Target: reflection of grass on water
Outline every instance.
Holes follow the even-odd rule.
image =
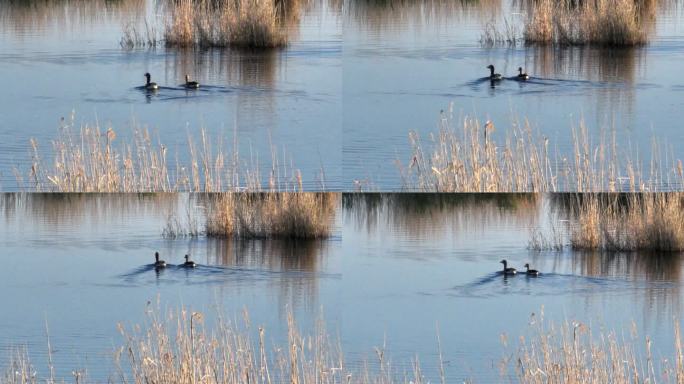
[[[348,364],[340,339],[331,337],[322,318],[317,319],[308,332],[302,332],[290,310],[286,318],[287,335],[269,343],[268,330],[261,326],[254,327],[247,311],[243,313],[242,320],[228,318],[219,313],[215,319],[206,319],[204,313],[182,309],[166,313],[154,308],[148,311],[146,325],[129,327],[119,324],[118,328],[124,340],[123,345],[116,349],[113,359],[121,382],[148,383],[203,383],[207,384],[230,383],[344,383],[375,384],[446,382],[449,374],[438,336],[435,348],[436,372],[424,373],[418,359],[403,366],[391,360],[384,346],[377,347],[373,359],[357,364]],[[650,382],[678,383],[684,375],[684,367],[679,325],[674,325],[674,353],[663,358],[655,358],[651,339],[646,337],[643,346],[633,326],[630,337],[621,337],[614,331],[601,329],[595,333],[588,324],[567,320],[558,325],[546,320],[542,309],[540,316],[532,315],[530,337],[521,337],[517,348],[504,356],[499,365],[502,382],[516,380],[522,383],[617,383]],[[8,362],[5,375],[0,378],[1,383],[36,383],[38,374],[24,351],[16,354]],[[77,371],[73,371],[77,382],[89,382]],[[51,364],[49,382],[57,382]],[[501,336],[504,348],[509,348],[506,335]]]
[[[442,113],[439,133],[430,135],[429,146],[425,145],[416,131],[409,134],[412,151],[408,165],[398,163],[404,189],[415,191],[450,192],[545,192],[568,191],[578,192],[597,191],[649,191],[664,188],[681,187],[684,183],[684,175],[681,161],[659,161],[660,152],[655,140],[653,144],[653,160],[645,173],[638,157],[630,153],[623,154],[619,152],[615,132],[602,132],[598,143],[593,143],[584,123],[573,129],[573,153],[568,155],[558,154],[552,156],[548,138],[535,132],[526,120],[522,125],[515,121],[505,135],[503,144],[494,140],[495,125],[489,121],[483,124],[477,119],[466,117],[459,123],[454,122],[453,105],[447,111]]]

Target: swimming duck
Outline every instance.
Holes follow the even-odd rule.
[[[185,79],[186,81],[184,87],[188,89],[196,89],[200,88],[200,84],[198,82],[194,81],[190,81],[189,75],[186,74]]]
[[[506,275],[513,275],[517,274],[517,270],[516,269],[511,267],[507,267],[507,260],[504,259],[499,262],[503,264],[503,274]]]
[[[498,81],[502,80],[502,75],[497,73],[495,73],[495,69],[494,66],[490,64],[486,67],[490,69],[490,80],[494,81]]]
[[[522,67],[520,67],[518,68],[519,74],[517,75],[517,79],[520,80],[525,81],[529,79],[530,78],[528,74],[521,71],[523,71]]]
[[[155,260],[154,267],[157,268],[164,268],[166,267],[166,263],[164,260],[160,260],[159,253],[157,252],[155,252]]]
[[[145,74],[146,80],[145,89],[148,90],[152,91],[154,90],[158,90],[159,87],[158,87],[157,83],[153,82],[151,82],[151,75],[148,73]]]
[[[195,261],[189,260],[189,255],[185,254],[187,255],[184,256],[185,260],[184,264],[182,266],[186,268],[194,268],[198,265],[194,262]]]
[[[526,273],[529,276],[539,276],[540,274],[540,272],[536,270],[532,269],[531,270],[528,262],[526,265],[525,263]]]

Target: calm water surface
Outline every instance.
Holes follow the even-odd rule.
[[[5,354],[17,346],[27,346],[39,372],[46,372],[46,321],[48,325],[56,370],[69,379],[72,370],[87,368],[91,378],[103,379],[112,374],[111,351],[123,342],[116,329],[117,321],[128,325],[143,322],[148,300],[168,309],[183,305],[206,312],[208,317],[217,310],[236,316],[246,307],[254,324],[264,325],[275,343],[286,337],[286,312],[291,307],[304,330],[323,312],[331,334],[339,333],[349,366],[375,361],[374,347],[385,345],[397,369],[411,369],[407,364],[417,355],[427,376],[437,378],[437,332],[438,328],[449,380],[499,381],[498,365],[506,352],[499,335],[506,334],[514,346],[519,335],[531,335],[530,318],[543,308],[546,317],[557,321],[568,319],[629,333],[633,321],[640,336],[653,338],[655,356],[666,356],[672,349],[673,317],[682,313],[681,255],[662,257],[639,254],[608,255],[528,251],[527,244],[530,229],[545,226],[553,199],[522,195],[345,195],[342,199],[333,236],[322,242],[230,241],[203,238],[166,240],[160,236],[169,212],[182,213],[201,204],[201,197],[189,195],[5,195],[1,196],[0,245],[0,290],[7,293],[0,297],[0,354]],[[203,265],[192,271],[169,268],[158,275],[150,265],[155,249],[170,263],[179,263],[186,252]],[[503,257],[520,269],[526,261],[544,273],[541,278],[504,278],[496,273]]]
[[[659,151],[683,158],[684,135],[679,124],[684,106],[684,83],[679,75],[680,64],[684,57],[684,16],[680,2],[659,3],[653,25],[649,27],[651,41],[646,47],[631,49],[508,47],[482,47],[480,38],[486,24],[492,22],[501,28],[506,20],[520,33],[528,11],[523,2],[509,1],[436,1],[397,2],[391,7],[380,1],[350,1],[344,15],[343,64],[344,135],[343,154],[344,184],[386,191],[403,187],[395,160],[407,165],[411,159],[408,132],[414,129],[428,142],[428,132],[438,132],[439,113],[453,103],[456,116],[467,115],[494,122],[501,139],[513,121],[529,120],[531,126],[550,139],[550,144],[564,156],[572,155],[571,128],[583,120],[595,138],[602,131],[615,131],[621,155],[649,159],[652,137],[665,142]],[[493,89],[483,77],[489,74],[485,66],[494,64],[498,73],[513,77],[521,66],[533,77],[529,82],[504,81]]]
[[[85,124],[114,127],[120,143],[131,138],[134,128],[148,127],[154,136],[182,160],[188,158],[187,141],[190,135],[198,142],[200,129],[205,128],[213,140],[222,135],[229,148],[236,136],[244,158],[260,156],[259,165],[265,175],[269,175],[272,146],[303,172],[305,189],[341,189],[341,23],[339,6],[316,1],[302,11],[300,26],[290,28],[291,44],[286,49],[264,52],[249,52],[230,50],[122,49],[119,44],[124,26],[130,24],[143,28],[145,21],[162,31],[163,1],[142,0],[104,1],[105,0],[40,2],[24,5],[14,2],[0,4],[0,72],[4,77],[0,106],[0,187],[7,191],[17,190],[15,167],[25,176],[31,169],[30,138],[37,138],[43,156],[50,162],[51,141],[60,133],[61,118],[79,128]],[[146,71],[163,88],[153,96],[134,88],[143,84]],[[184,82],[186,73],[204,85],[199,91],[187,92],[177,86]],[[319,181],[321,167],[325,173],[325,184]]]

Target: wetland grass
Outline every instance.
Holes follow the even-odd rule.
[[[478,119],[466,116],[459,120],[454,120],[453,109],[451,105],[448,111],[442,112],[438,132],[429,136],[429,140],[425,144],[416,132],[410,132],[411,157],[407,165],[397,162],[402,179],[402,185],[405,190],[428,192],[622,192],[626,191],[643,192],[665,189],[678,189],[684,185],[684,177],[681,161],[674,161],[670,158],[661,159],[661,152],[655,140],[652,145],[653,157],[646,172],[639,158],[628,151],[619,151],[615,132],[602,131],[598,139],[592,139],[588,129],[583,122],[572,130],[573,153],[564,155],[550,147],[548,138],[536,132],[526,120],[522,123],[513,121],[500,142],[495,141],[495,125],[489,121],[483,124]]]
[[[211,138],[204,129],[200,129],[198,139],[188,134],[186,160],[181,160],[181,154],[177,152],[174,160],[167,146],[157,139],[146,128],[134,127],[130,141],[119,140],[113,128],[103,129],[96,125],[85,125],[75,130],[72,123],[62,127],[57,138],[52,141],[51,161],[44,158],[36,140],[31,139],[32,163],[30,171],[25,174],[15,169],[15,175],[20,189],[35,192],[209,192],[232,191],[296,191],[302,189],[302,175],[284,155],[279,154],[275,148],[271,148],[271,165],[268,177],[262,177],[259,158],[251,152],[248,160],[242,159],[239,153],[237,139],[233,139],[232,148],[224,146],[223,137]]]
[[[339,204],[339,194],[333,193],[317,193],[292,192],[288,193],[220,193],[210,205],[206,227],[206,235],[210,237],[247,238],[317,239],[329,237],[332,233],[335,215]]]
[[[526,43],[564,45],[593,45],[619,47],[641,45],[648,42],[647,23],[648,15],[655,2],[640,0],[588,0],[584,1],[566,0],[557,1],[545,0],[540,0],[531,5],[531,11],[530,16],[524,27],[524,39]]]
[[[567,320],[558,325],[543,319],[543,310],[539,318],[532,318],[532,335],[528,338],[520,337],[519,349],[504,360],[504,372],[511,367],[514,372],[513,376],[520,382],[533,384],[540,383],[613,383],[617,384],[640,383],[681,383],[684,378],[684,355],[682,351],[679,326],[676,320],[674,326],[673,355],[664,357],[659,362],[652,352],[652,340],[648,337],[640,341],[633,324],[630,337],[620,336],[614,331],[607,331],[600,327],[597,333],[587,324]],[[508,341],[502,336],[505,346]]]
[[[417,358],[409,364],[397,364],[391,361],[384,346],[378,348],[370,361],[349,364],[339,339],[331,337],[321,316],[316,320],[308,332],[302,332],[290,310],[286,316],[286,335],[274,340],[264,326],[254,326],[247,311],[232,319],[219,314],[210,318],[205,313],[184,309],[165,312],[151,308],[143,325],[125,326],[118,323],[118,329],[123,338],[122,345],[116,348],[112,358],[118,372],[108,382],[127,383],[203,383],[207,384],[230,383],[342,383],[377,384],[447,382],[448,373],[443,363],[442,348],[437,337],[437,366],[432,379],[422,370]],[[566,320],[558,325],[546,320],[542,309],[540,316],[532,315],[529,337],[521,336],[514,350],[510,351],[506,334],[500,337],[507,352],[500,362],[501,382],[542,383],[680,383],[684,377],[684,359],[678,322],[674,322],[673,351],[665,354],[653,351],[651,338],[640,339],[633,325],[629,336],[621,336],[614,330],[600,328],[595,332],[589,324]],[[36,383],[44,381],[24,351],[16,354],[10,359],[0,380],[1,384]],[[74,371],[77,383],[90,382],[78,371]],[[49,382],[59,382],[50,363]]]
[[[286,10],[288,18],[292,19],[291,14],[299,15],[293,9],[298,5],[288,5],[272,0],[223,0],[219,1],[201,0],[177,0],[168,2],[170,9],[164,32],[164,38],[166,46],[179,47],[220,47],[271,48],[281,47],[287,45],[288,41],[284,19]]]
[[[646,194],[611,195],[599,195],[591,194],[580,197],[575,204],[576,216],[576,223],[570,231],[570,246],[576,250],[623,251],[684,252],[684,195],[680,193],[648,193]]]

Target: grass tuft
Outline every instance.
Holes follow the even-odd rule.
[[[223,0],[219,1],[201,0],[178,0],[171,2],[169,14],[164,33],[165,45],[173,47],[219,47],[272,48],[286,46],[288,42],[286,30],[280,10],[291,9],[273,0]],[[291,11],[288,15],[295,13]]]
[[[333,229],[335,214],[339,204],[339,194],[329,193],[315,193],[294,192],[290,193],[230,193],[220,194],[210,206],[207,220],[206,231],[207,236],[214,237],[249,238],[270,238],[313,239],[330,237]]]
[[[584,1],[566,0],[557,1],[547,0],[538,0],[533,6],[530,17],[525,26],[524,37],[526,43],[569,45],[631,46],[640,45],[648,43],[648,36],[642,10],[648,8],[647,3],[651,3],[643,0],[588,0]]]

